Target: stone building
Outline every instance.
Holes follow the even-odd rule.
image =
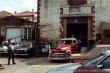
[[[39,31],[40,35],[41,38],[46,37],[47,37],[51,40],[52,39],[56,39],[56,40],[60,38],[71,37],[71,36],[73,33],[76,38],[78,37],[82,39],[81,40],[85,43],[83,43],[83,46],[87,46],[88,40],[92,38],[96,38],[103,37],[103,39],[106,39],[108,37],[104,36],[104,29],[106,28],[101,29],[102,22],[105,22],[110,23],[110,12],[109,14],[110,8],[110,1],[108,0],[38,0],[38,10],[37,19],[40,32]],[[110,32],[109,29],[107,32]],[[109,26],[110,26],[110,25],[106,25]],[[105,42],[107,45],[106,41]]]

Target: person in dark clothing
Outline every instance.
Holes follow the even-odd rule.
[[[0,69],[4,69],[4,65],[3,67],[0,63]]]
[[[77,41],[78,39],[78,44],[77,42],[78,48],[78,53],[81,53],[82,45],[82,43],[80,39],[78,37]]]
[[[10,59],[12,58],[13,65],[14,64],[16,64],[14,58],[14,51],[13,53],[14,49],[14,48],[11,42],[11,39],[9,39],[7,44],[6,42],[5,44],[8,48],[8,57],[9,55],[8,60],[8,65],[10,65]]]
[[[5,39],[4,36],[3,37],[0,33],[0,46]]]
[[[0,33],[0,45],[1,47],[2,43],[4,40],[5,39],[4,36],[3,37]],[[4,69],[4,65],[3,67],[0,63],[0,69]]]

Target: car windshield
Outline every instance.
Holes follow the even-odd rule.
[[[95,48],[96,50],[96,45],[95,44],[91,46],[84,52],[87,54],[89,54],[94,51]]]
[[[72,40],[60,40],[59,42],[58,40],[58,45],[67,44],[72,44]]]
[[[83,66],[87,66],[92,67],[98,63],[100,61],[107,55],[104,54],[100,54],[95,57],[83,62],[82,65]]]

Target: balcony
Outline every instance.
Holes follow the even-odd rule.
[[[67,6],[63,7],[63,15],[62,13],[61,17],[69,17],[78,16],[76,17],[81,16],[92,16],[91,7],[91,6],[86,5],[83,5],[79,6]]]

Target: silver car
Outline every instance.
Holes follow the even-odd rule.
[[[0,45],[0,53],[8,53],[8,47],[5,45]],[[11,41],[13,45],[14,49],[19,46],[18,44],[14,44],[14,41]],[[6,40],[6,42],[7,42],[7,41]]]

